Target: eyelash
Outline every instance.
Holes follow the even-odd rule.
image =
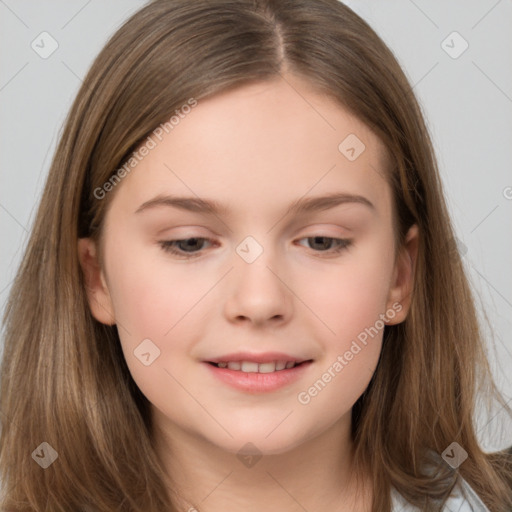
[[[181,242],[186,242],[191,240],[195,240],[213,242],[211,239],[203,237],[189,237],[191,238],[161,241],[159,243],[163,251],[185,259],[191,259],[201,255],[200,251],[189,253],[181,251],[175,248],[175,245]],[[340,253],[349,247],[352,243],[352,241],[348,239],[342,239],[324,236],[314,236],[310,237],[306,237],[299,239],[301,240],[305,239],[310,240],[318,238],[335,241],[338,244],[336,248],[323,251],[316,251],[314,252],[325,253],[331,255]]]

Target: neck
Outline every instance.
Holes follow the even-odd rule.
[[[345,419],[334,425],[330,430],[308,440],[284,453],[247,457],[226,451],[205,439],[178,428],[166,426],[165,430],[154,428],[157,450],[169,477],[170,486],[173,490],[172,495],[179,491],[179,510],[194,512],[222,512],[240,510],[248,512],[261,512],[264,506],[264,512],[318,510],[323,508],[338,512],[365,512],[371,509],[371,498],[370,483],[365,475],[358,484],[353,463],[353,445],[350,433],[350,422]]]

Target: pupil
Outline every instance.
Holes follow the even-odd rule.
[[[319,244],[320,246],[320,248],[327,249],[329,248],[330,244],[330,239],[327,237],[313,237],[312,240],[314,241],[313,244]]]
[[[191,238],[183,241],[180,243],[184,243],[185,247],[184,246],[185,251],[187,248],[197,249],[198,241],[202,240],[199,238]]]

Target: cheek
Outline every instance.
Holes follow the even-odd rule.
[[[186,381],[186,376],[193,366],[192,362],[185,357],[191,343],[199,334],[200,324],[197,316],[201,310],[201,300],[211,287],[211,282],[197,272],[184,271],[180,265],[166,264],[165,255],[159,255],[147,250],[139,251],[135,249],[110,267],[111,295],[122,349],[132,377],[143,394],[154,404],[165,404],[169,402],[169,397],[173,397],[172,402],[185,405],[190,399],[178,383]],[[149,365],[144,364],[142,356],[149,352]],[[196,394],[200,391],[189,385],[188,388]]]
[[[189,313],[200,300],[206,295],[212,284],[203,273],[188,271],[181,265],[167,263],[165,254],[146,250],[134,251],[111,266],[110,272],[112,285],[110,289],[116,320],[127,328],[135,336],[162,338],[179,324],[183,324]]]
[[[350,409],[368,386],[377,366],[381,350],[384,325],[382,315],[386,315],[386,305],[392,269],[392,254],[385,251],[376,252],[368,247],[368,251],[358,251],[354,257],[346,258],[342,265],[334,267],[332,272],[309,277],[307,281],[316,283],[313,292],[309,293],[307,303],[322,321],[318,328],[324,334],[318,338],[323,347],[323,354],[315,374],[297,396],[298,403],[305,407],[309,414],[321,416],[326,424],[336,421],[339,416]]]
[[[371,328],[385,311],[391,282],[393,266],[393,255],[390,248],[376,240],[346,254],[338,263],[332,265],[328,271],[304,273],[300,279],[300,291],[306,299],[304,301],[315,315],[322,321],[327,344],[337,350],[343,350],[347,344],[367,328]]]

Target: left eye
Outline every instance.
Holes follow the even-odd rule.
[[[350,240],[323,236],[316,236],[312,237],[307,237],[300,240],[305,240],[318,252],[339,252],[346,248],[351,244]]]
[[[213,240],[202,237],[192,237],[187,239],[171,240],[158,242],[164,251],[183,258],[192,258],[200,256],[206,244],[215,244]],[[329,254],[338,253],[351,246],[351,240],[322,236],[300,238],[299,242],[305,240],[315,252],[325,253]]]

